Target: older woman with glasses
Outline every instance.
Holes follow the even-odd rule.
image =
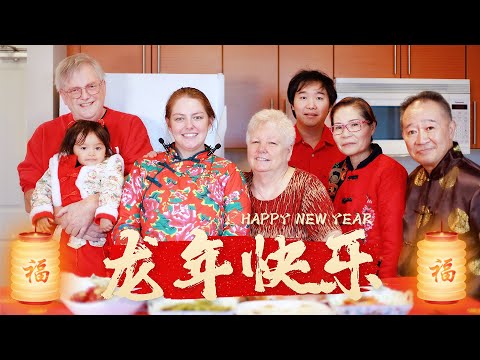
[[[365,241],[371,243],[373,250],[372,257],[378,261],[378,274],[381,278],[397,276],[397,265],[403,241],[403,229],[402,218],[405,206],[405,199],[407,172],[403,166],[391,158],[383,154],[379,145],[372,142],[377,122],[371,106],[362,98],[354,97],[346,97],[334,105],[331,110],[331,128],[334,139],[340,151],[347,156],[344,160],[334,165],[329,175],[329,192],[336,212],[343,214],[339,219],[343,234],[361,228],[365,230]]]
[[[325,241],[331,236],[336,236],[341,234],[340,228],[335,222],[333,214],[333,206],[325,187],[318,177],[308,172],[288,165],[293,149],[295,138],[295,131],[292,121],[281,111],[273,109],[265,109],[254,114],[248,125],[246,137],[247,147],[247,158],[252,171],[245,173],[251,201],[250,232],[252,236],[260,234],[266,237],[274,237],[282,235],[289,239],[316,241]]]

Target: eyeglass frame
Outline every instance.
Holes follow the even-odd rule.
[[[88,87],[95,83],[96,82],[93,82],[88,84],[84,87],[74,87],[68,90],[62,90],[62,92],[66,94],[73,99],[78,99],[82,96],[83,92],[84,89],[86,93],[91,96],[96,95],[100,92],[100,89],[105,80],[100,80],[97,85],[98,85],[98,91],[95,93],[90,93],[89,90],[87,90]],[[77,90],[78,88],[80,91],[79,96],[77,97],[72,96],[73,91]]]
[[[372,125],[366,120],[352,120],[346,124],[335,124],[329,127],[332,133],[332,135],[342,135],[346,127],[349,132],[353,133],[361,131],[363,127],[363,126],[360,125],[367,123],[368,125]],[[359,122],[360,126],[358,130],[357,130],[351,131],[353,130],[348,129],[348,126],[353,123],[352,121],[356,122],[357,121]],[[342,126],[342,131],[339,133],[335,133],[334,130],[334,126]]]

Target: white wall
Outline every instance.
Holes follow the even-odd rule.
[[[52,119],[58,115],[58,96],[54,88],[53,81],[54,70],[59,61],[66,56],[66,46],[42,45],[14,45],[21,48],[27,48],[27,60],[14,63],[0,59],[0,125],[2,129],[0,133],[0,160],[1,166],[0,186],[0,286],[7,285],[9,280],[9,256],[11,239],[20,232],[32,230],[27,214],[24,210],[23,194],[20,189],[17,170],[18,163],[24,159],[27,142],[38,125],[43,122]]]
[[[58,95],[54,86],[54,74],[55,68],[59,61],[66,56],[66,46],[48,45],[31,45],[26,47],[28,48],[28,53],[26,83],[26,111],[25,118],[27,125],[28,137],[31,136],[38,125],[48,120],[52,119],[58,115]]]

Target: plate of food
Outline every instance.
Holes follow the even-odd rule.
[[[413,290],[403,291],[394,290],[385,286],[382,286],[376,290],[372,287],[367,287],[361,294],[361,298],[355,301],[346,294],[331,294],[327,296],[328,304],[334,309],[337,314],[344,315],[407,315],[413,306]]]
[[[240,315],[334,315],[335,313],[329,306],[321,302],[308,300],[292,300],[288,299],[282,300],[272,299],[270,300],[265,300],[245,301],[238,304],[236,308],[235,314]]]
[[[61,292],[60,299],[71,312],[76,315],[129,315],[134,314],[142,309],[145,305],[145,301],[138,301],[132,300],[122,297],[114,296],[109,299],[105,299],[102,295],[108,285],[110,278],[96,277],[97,276],[87,277],[80,277],[70,273],[63,273],[61,277]]]
[[[238,298],[232,297],[221,297],[213,300],[201,299],[171,299],[162,297],[148,301],[148,313],[151,315],[232,315],[238,303]]]

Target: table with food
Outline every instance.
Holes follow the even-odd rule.
[[[62,279],[62,289],[60,299],[47,303],[34,304],[22,303],[11,298],[9,287],[0,287],[0,315],[169,315],[343,315],[480,315],[480,302],[468,296],[454,303],[429,303],[416,297],[416,277],[400,277],[383,279],[381,287],[375,289],[371,287],[362,289],[361,298],[355,301],[345,293],[333,294],[314,294],[279,296],[263,296],[219,297],[213,300],[201,299],[171,299],[162,297],[144,301],[138,301],[116,296],[106,299],[101,295],[106,290],[110,278],[81,278],[67,273]]]

